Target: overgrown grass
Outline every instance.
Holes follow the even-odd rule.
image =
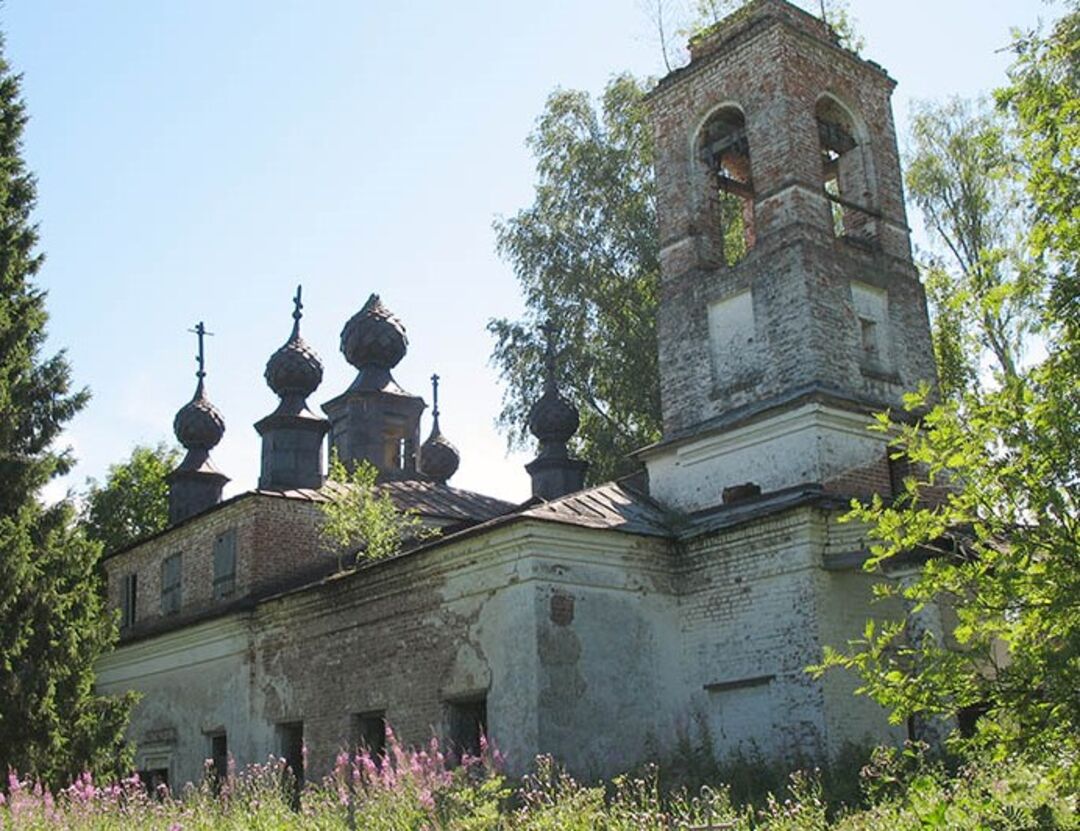
[[[740,803],[729,786],[721,783],[666,792],[656,768],[591,786],[578,782],[547,757],[538,758],[533,773],[516,783],[502,776],[497,752],[485,747],[479,757],[453,762],[434,740],[425,748],[406,748],[390,736],[387,752],[377,758],[365,753],[339,755],[330,777],[304,788],[298,809],[284,761],[276,758],[186,790],[180,795],[148,794],[136,778],[101,786],[85,775],[56,795],[11,773],[0,806],[0,829],[72,829],[76,831],[243,829],[369,829],[373,831],[483,831],[506,828],[527,831],[672,831],[695,828],[777,831],[904,831],[918,829],[1017,829],[1078,829],[1075,759],[1040,763],[997,762],[971,766],[950,775],[915,751],[882,750],[857,774],[863,807],[831,808],[822,776],[813,772],[798,773],[759,800]]]

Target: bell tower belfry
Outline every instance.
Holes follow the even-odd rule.
[[[842,47],[826,23],[783,0],[755,0],[691,42],[691,63],[663,79],[650,96],[655,145],[662,274],[658,329],[664,440],[640,453],[649,469],[651,491],[660,499],[689,512],[720,504],[724,490],[750,482],[768,492],[810,483],[824,485],[885,458],[884,439],[865,430],[872,412],[901,405],[903,394],[936,379],[924,293],[912,260],[890,97],[895,83],[879,66]]]

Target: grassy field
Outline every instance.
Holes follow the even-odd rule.
[[[859,787],[844,790],[859,795],[845,806],[828,796],[820,772],[795,773],[777,793],[758,794],[742,804],[723,783],[670,791],[662,787],[656,767],[604,783],[584,784],[571,779],[551,759],[537,758],[533,774],[514,782],[501,775],[498,753],[486,748],[479,758],[448,759],[435,740],[425,748],[405,748],[391,738],[386,755],[374,758],[366,753],[339,755],[332,775],[297,792],[282,759],[274,759],[186,789],[179,795],[147,793],[137,778],[99,785],[87,774],[55,794],[10,772],[0,803],[0,827],[6,831],[38,829],[197,831],[203,829],[333,829],[483,831],[487,829],[653,831],[724,829],[895,831],[934,829],[1010,829],[1078,829],[1076,792],[1067,786],[1069,765],[998,763],[960,769],[947,774],[914,752],[880,751],[857,775]]]

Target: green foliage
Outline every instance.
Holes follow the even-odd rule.
[[[424,762],[413,770],[397,767],[388,775],[347,766],[321,782],[305,787],[300,811],[292,810],[290,789],[282,787],[282,764],[276,760],[229,775],[217,788],[208,780],[177,798],[165,795],[158,801],[141,790],[135,778],[113,787],[97,787],[87,778],[54,797],[18,781],[0,807],[0,827],[14,831],[48,828],[78,831],[116,831],[127,828],[194,831],[224,829],[363,829],[367,831],[502,831],[673,831],[677,829],[730,829],[734,831],[918,831],[941,828],[953,831],[1074,831],[1079,827],[1076,792],[1066,789],[1053,767],[1028,763],[976,765],[949,776],[911,751],[882,751],[864,773],[869,806],[831,818],[826,811],[818,778],[812,772],[791,775],[785,797],[771,795],[756,806],[733,807],[723,784],[666,799],[658,789],[655,774],[619,777],[607,784],[581,785],[545,756],[537,760],[535,772],[513,787],[496,771],[480,766],[434,774]],[[406,762],[420,754],[402,754]]]
[[[1034,211],[1030,242],[1033,253],[1047,264],[1050,275],[1050,304],[1046,307],[1050,324],[1060,326],[1064,336],[1073,341],[1080,340],[1080,210],[1077,198],[1077,183],[1080,179],[1080,2],[1070,0],[1067,13],[1055,23],[1046,37],[1034,32],[1016,36],[1014,43],[1016,58],[1009,72],[1010,85],[998,92],[998,102],[1013,115],[1019,137],[1021,155],[1025,164],[1027,193]]]
[[[162,443],[155,447],[135,446],[126,461],[110,466],[104,485],[99,485],[94,479],[89,480],[81,519],[87,537],[101,543],[103,552],[113,552],[126,547],[143,538],[163,530],[168,524],[168,487],[166,477],[179,461],[179,451]]]
[[[338,486],[329,489],[327,501],[318,503],[324,519],[321,531],[323,541],[338,555],[339,569],[344,568],[348,556],[371,561],[383,559],[399,553],[405,540],[436,536],[439,529],[425,527],[415,510],[399,510],[388,493],[377,485],[378,470],[369,462],[363,461],[351,470],[334,454],[329,462],[328,481]]]
[[[843,653],[828,651],[823,666],[843,666],[860,673],[863,691],[891,710],[897,722],[911,716],[947,716],[974,705],[989,706],[981,738],[1001,748],[1047,752],[1054,747],[1077,747],[1080,725],[1080,604],[1080,510],[1080,400],[1076,356],[1058,355],[995,392],[937,406],[918,424],[895,424],[883,415],[879,427],[896,431],[894,447],[915,464],[901,498],[891,504],[877,497],[868,505],[855,504],[849,517],[869,524],[877,538],[867,568],[886,567],[901,554],[923,551],[933,555],[908,581],[884,586],[881,593],[901,596],[909,608],[908,619],[868,625],[863,637]],[[944,608],[947,637],[911,629],[913,617],[928,607]],[[925,395],[908,398],[912,409],[926,405]]]
[[[492,358],[507,385],[498,425],[507,432],[511,446],[527,445],[526,414],[542,393],[544,348],[537,327],[547,319],[557,322],[562,363],[561,391],[575,403],[582,417],[575,450],[590,463],[590,482],[604,481],[633,469],[628,453],[659,438],[660,416],[655,324],[659,274],[651,136],[642,99],[646,85],[624,74],[609,81],[597,111],[586,92],[558,90],[551,95],[528,144],[536,157],[538,178],[533,205],[495,224],[498,252],[512,264],[524,294],[526,317],[522,320],[493,319],[487,328],[497,338]]]
[[[868,624],[864,636],[843,652],[827,651],[822,667],[843,666],[860,674],[863,691],[891,710],[894,718],[947,716],[974,705],[988,708],[975,741],[1002,759],[1015,752],[1058,760],[1075,780],[1080,769],[1080,501],[1080,345],[1073,317],[1079,286],[1067,276],[1075,264],[1080,178],[1057,175],[1073,161],[1066,136],[1075,137],[1076,102],[1063,102],[1057,127],[1029,107],[1045,105],[1065,88],[1076,92],[1077,67],[1061,63],[1076,51],[1077,11],[1072,11],[1053,29],[1049,41],[1022,41],[1012,87],[1002,95],[1020,121],[1020,155],[1037,220],[1029,242],[1046,268],[1052,267],[1052,302],[1037,316],[1010,304],[1026,304],[1023,267],[1011,277],[986,275],[1004,263],[1009,241],[996,226],[1010,220],[994,212],[1002,204],[985,195],[994,187],[993,169],[979,168],[980,160],[998,155],[1002,132],[988,121],[963,118],[951,123],[965,126],[960,157],[973,162],[973,172],[959,171],[970,185],[940,203],[942,237],[955,230],[957,261],[964,263],[970,302],[981,316],[983,336],[996,327],[1003,344],[984,341],[1000,362],[995,388],[959,390],[917,422],[895,423],[882,414],[878,427],[892,432],[895,452],[914,463],[899,499],[854,506],[849,518],[870,524],[878,541],[866,567],[889,570],[905,554],[929,557],[923,565],[901,580],[880,586],[880,594],[902,597],[908,611],[904,619]],[[1048,354],[1043,363],[1025,370],[1003,359],[997,347],[1004,344],[1016,355],[1021,321],[1041,333]],[[926,392],[908,398],[908,409],[918,410],[930,404]],[[941,627],[921,627],[918,616],[939,612]],[[934,160],[927,158],[915,178],[935,173]]]
[[[833,31],[842,46],[857,53],[865,47],[865,40],[858,31],[858,22],[851,11],[849,0],[813,0],[801,4],[813,13],[820,14]],[[693,37],[706,36],[710,29],[735,13],[750,5],[749,0],[695,0],[692,6],[692,21],[680,31]]]
[[[910,199],[919,209],[935,244],[923,269],[933,317],[934,342],[943,394],[954,399],[977,386],[984,355],[991,356],[998,376],[1016,377],[1025,339],[1037,324],[1042,274],[1027,254],[1023,238],[1026,216],[1021,200],[1023,181],[1007,124],[997,112],[954,98],[943,105],[923,103],[915,108],[911,128],[912,150],[907,162],[906,184]]]
[[[62,353],[45,359],[40,353],[46,337],[44,295],[31,281],[44,260],[36,250],[37,233],[31,219],[37,191],[20,155],[22,131],[27,117],[19,93],[20,80],[0,56],[0,771],[16,765],[56,784],[86,767],[108,771],[125,762],[120,737],[126,720],[129,700],[94,696],[92,664],[114,639],[114,623],[102,609],[96,568],[101,546],[88,540],[76,524],[74,509],[66,500],[46,509],[39,501],[39,490],[51,477],[69,470],[71,457],[52,448],[64,425],[88,401],[86,391],[70,391],[70,369]]]

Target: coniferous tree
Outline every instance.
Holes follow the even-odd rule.
[[[46,508],[38,492],[49,479],[70,469],[70,455],[53,447],[64,425],[87,402],[88,392],[71,390],[70,368],[63,353],[42,357],[46,318],[43,292],[32,283],[44,259],[37,251],[37,232],[31,218],[36,196],[35,180],[21,158],[21,135],[28,116],[20,96],[20,81],[0,55],[0,771],[12,767],[56,784],[87,767],[106,772],[122,762],[121,732],[126,720],[127,700],[96,697],[93,688],[93,662],[112,641],[116,626],[104,612],[96,568],[101,546],[87,540],[76,524],[74,508],[66,501]]]

